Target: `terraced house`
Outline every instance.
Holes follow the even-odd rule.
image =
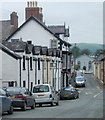
[[[71,68],[70,64],[71,54],[69,51],[69,49],[71,45],[67,40],[69,36],[69,28],[66,28],[65,25],[61,27],[62,26],[57,26],[58,31],[53,31],[50,26],[50,28],[46,26],[43,20],[42,8],[41,8],[37,6],[37,2],[28,2],[26,7],[25,9],[26,17],[26,21],[14,32],[7,38],[4,40],[3,45],[4,45],[16,53],[21,56],[20,63],[18,63],[18,75],[17,86],[28,87],[26,88],[32,89],[32,86],[35,84],[48,83],[54,86],[56,90],[58,90],[62,87],[67,86],[69,83],[68,73],[69,73]]]
[[[97,59],[93,62],[94,66],[94,72],[93,73],[95,77],[96,78],[102,82],[104,85],[105,83],[105,55],[104,54],[100,54],[99,58],[98,56]]]

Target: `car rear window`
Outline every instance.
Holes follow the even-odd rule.
[[[7,88],[6,92],[7,91],[9,93],[15,93],[13,94],[18,93],[24,93],[25,91],[25,89],[19,88]]]
[[[73,90],[73,87],[67,87],[62,89],[68,91]]]
[[[84,79],[82,78],[76,78],[76,81],[84,81]]]
[[[35,86],[33,89],[33,93],[38,93],[45,92],[49,92],[49,86],[47,85],[37,85],[39,86]]]

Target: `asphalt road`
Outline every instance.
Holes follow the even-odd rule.
[[[37,106],[35,110],[30,110],[30,108],[28,108],[25,112],[18,109],[15,110],[13,115],[3,115],[3,118],[103,118],[103,88],[101,84],[101,83],[94,79],[92,75],[88,74],[85,74],[86,80],[87,80],[86,85],[86,87],[83,87],[79,88],[80,95],[79,99],[71,100],[61,100],[59,106],[55,106],[51,107],[50,105],[45,105],[41,107]]]

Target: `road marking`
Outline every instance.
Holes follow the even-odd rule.
[[[98,87],[97,85],[97,89],[100,89],[99,85]]]
[[[103,91],[101,91],[101,92],[93,96],[94,98],[101,94]]]
[[[84,94],[93,94],[91,92],[87,92]]]

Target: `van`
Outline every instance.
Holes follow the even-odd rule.
[[[58,107],[59,103],[59,99],[58,92],[55,91],[55,90],[51,85],[47,84],[42,84],[38,85],[35,85],[33,88],[32,93],[35,98],[36,102],[36,104],[39,104],[39,106],[42,106],[42,104],[50,104],[52,107],[55,103]]]

